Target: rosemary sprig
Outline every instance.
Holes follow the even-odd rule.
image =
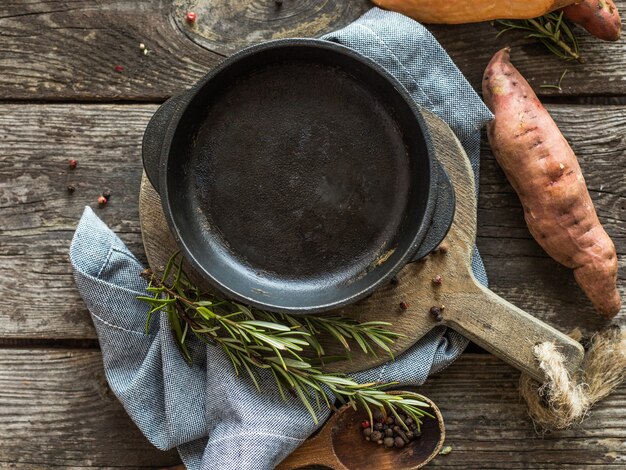
[[[571,24],[563,18],[563,12],[551,12],[541,17],[523,20],[497,20],[496,23],[504,27],[498,34],[497,37],[509,31],[516,30],[529,31],[528,37],[537,39],[549,50],[558,57],[564,60],[575,60],[581,63],[585,62],[580,55],[578,40],[572,29]]]
[[[550,88],[558,90],[560,93],[562,90],[562,83],[564,78],[568,71],[569,70],[565,69],[560,76],[559,80],[558,80],[557,84],[544,84],[540,85],[540,88]]]
[[[151,305],[145,325],[148,330],[152,316],[161,310],[167,316],[182,355],[190,362],[192,357],[186,343],[190,333],[204,342],[220,346],[228,356],[237,374],[245,370],[259,391],[258,369],[263,369],[271,373],[283,398],[286,390],[298,397],[303,403],[317,424],[317,416],[312,402],[321,410],[321,402],[332,408],[326,392],[331,392],[343,403],[348,403],[354,407],[361,406],[366,410],[373,424],[372,408],[379,408],[384,415],[389,412],[399,418],[400,413],[410,417],[419,425],[423,416],[432,416],[422,409],[429,406],[421,396],[413,393],[390,394],[383,390],[397,383],[370,383],[360,384],[343,374],[324,372],[316,366],[337,358],[327,357],[317,337],[321,332],[325,332],[338,341],[349,354],[352,340],[366,353],[375,353],[375,348],[379,348],[391,355],[390,345],[401,335],[386,329],[391,324],[377,321],[362,323],[339,316],[308,316],[296,317],[286,314],[269,312],[246,306],[230,300],[221,299],[212,294],[201,293],[190,281],[183,268],[183,257],[176,252],[169,261],[160,280],[148,269],[141,274],[149,281],[148,291],[154,295],[137,297]]]

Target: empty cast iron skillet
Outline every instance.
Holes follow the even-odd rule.
[[[148,124],[143,143],[143,160],[148,177],[160,195],[168,224],[187,259],[216,287],[230,297],[267,310],[297,313],[318,312],[349,304],[370,293],[397,273],[405,264],[425,256],[441,242],[450,227],[454,210],[454,193],[447,175],[435,160],[429,131],[412,99],[398,81],[376,63],[343,46],[322,40],[290,39],[269,42],[243,50],[223,62],[187,92],[164,103]]]

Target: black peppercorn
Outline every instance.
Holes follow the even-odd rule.
[[[394,443],[397,448],[400,448],[404,447],[405,443],[405,441],[400,437],[396,437]]]
[[[363,433],[366,437],[371,436],[371,435],[373,432],[371,428],[370,427],[363,429]]]
[[[375,409],[373,413],[373,417],[375,421],[379,421],[384,418],[382,411],[381,413],[380,409]]]
[[[388,428],[388,429],[385,430],[385,436],[390,437],[392,437],[394,433],[393,430]]]
[[[107,202],[110,199],[111,195],[111,193],[109,189],[105,189],[102,194],[103,197],[107,199]]]
[[[436,306],[432,306],[430,310],[430,315],[438,322],[443,320],[443,318],[442,313],[440,308]]]
[[[394,419],[392,417],[388,417],[386,421],[387,424],[392,425],[394,424]]]
[[[68,185],[67,188],[68,193],[72,193],[76,190],[75,186],[71,185]]]
[[[393,437],[387,437],[384,439],[384,443],[385,447],[389,448],[393,447],[395,442]]]
[[[397,276],[394,275],[391,279],[390,282],[391,285],[395,287],[395,286],[399,285],[399,281]]]
[[[374,425],[374,429],[378,431],[384,430],[383,429],[383,424],[381,423],[377,423]]]
[[[381,432],[377,431],[373,431],[370,437],[371,437],[372,440],[376,441],[380,440],[383,436],[383,435]]]

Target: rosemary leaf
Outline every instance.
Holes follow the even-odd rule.
[[[286,396],[284,392],[284,389],[279,378],[276,374],[275,370],[272,368],[270,368],[271,372],[272,373],[278,388],[280,394],[283,400],[286,401]]]
[[[242,361],[242,363],[248,374],[255,386],[258,391],[261,391],[261,388],[257,380],[256,376],[250,368],[248,364],[249,359]]]
[[[551,12],[541,17],[523,20],[498,20],[493,23],[502,27],[496,38],[509,31],[516,30],[526,31],[531,32],[526,37],[536,39],[540,42],[552,53],[556,56],[566,61],[575,60],[582,63],[583,60],[580,54],[578,40],[567,20],[563,16],[563,12]]]
[[[373,407],[396,413],[400,410],[419,424],[422,416],[429,415],[420,408],[427,406],[416,394],[388,394],[385,390],[396,383],[372,383],[360,384],[345,375],[324,373],[314,365],[346,359],[342,356],[326,356],[317,336],[325,332],[336,340],[346,351],[350,352],[350,341],[354,341],[366,353],[375,354],[375,348],[381,349],[393,357],[390,345],[401,335],[387,329],[389,323],[376,321],[360,323],[352,319],[338,316],[309,316],[297,318],[287,314],[267,312],[208,294],[202,294],[190,281],[183,268],[183,256],[176,252],[169,260],[162,278],[158,280],[148,269],[141,275],[149,281],[148,291],[155,297],[143,296],[137,297],[150,305],[146,321],[146,332],[154,314],[160,310],[167,315],[173,335],[184,358],[190,363],[192,359],[187,343],[190,333],[205,343],[219,346],[227,355],[237,376],[243,368],[256,388],[262,390],[257,369],[268,369],[282,397],[286,399],[285,389],[290,390],[300,399],[316,423],[318,419],[312,404],[312,399],[320,411],[322,401],[330,408],[329,391],[341,402],[363,407],[371,418]],[[167,283],[173,277],[172,284]]]
[[[176,251],[170,258],[164,270],[163,275],[163,279],[166,280],[168,279],[169,275],[178,255],[181,251]]]
[[[318,424],[318,418],[307,397],[304,393],[301,386],[299,384],[295,384],[294,389],[312,417],[315,424]]]
[[[281,324],[264,321],[252,320],[240,323],[243,325],[257,326],[262,328],[271,329],[279,331],[291,331],[291,328],[287,326]]]

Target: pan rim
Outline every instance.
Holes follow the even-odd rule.
[[[243,49],[229,57],[208,73],[189,90],[185,93],[175,110],[165,130],[159,160],[159,186],[161,190],[161,201],[168,224],[185,258],[212,284],[226,295],[244,303],[272,311],[288,313],[318,313],[348,305],[364,297],[386,283],[410,261],[424,239],[429,228],[434,211],[437,182],[437,175],[432,136],[418,106],[404,86],[384,68],[372,60],[343,45],[321,39],[305,38],[289,38],[269,41]],[[295,47],[303,47],[322,48],[337,53],[346,55],[371,69],[387,81],[399,95],[412,112],[425,145],[430,184],[423,190],[426,201],[423,215],[419,228],[408,235],[410,242],[408,247],[396,262],[387,266],[386,274],[375,279],[365,288],[351,295],[346,295],[339,300],[313,305],[285,306],[266,297],[257,298],[231,288],[199,261],[185,240],[173,215],[170,205],[168,182],[168,161],[170,157],[172,143],[181,119],[191,104],[206,85],[217,75],[236,63],[250,56],[269,49]]]

